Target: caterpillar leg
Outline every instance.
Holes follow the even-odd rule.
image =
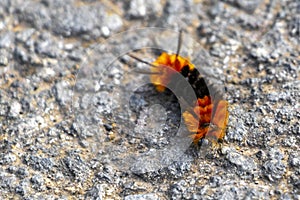
[[[193,139],[193,143],[196,145],[198,145],[199,141],[205,137],[207,133],[208,129],[208,127],[203,128],[199,129],[198,129],[197,133],[191,135],[190,137]]]

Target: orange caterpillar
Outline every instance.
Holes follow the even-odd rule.
[[[208,87],[205,83],[204,79],[192,63],[186,58],[179,56],[179,54],[181,43],[181,36],[182,32],[180,32],[178,43],[177,54],[170,54],[163,52],[153,63],[149,63],[131,55],[130,56],[139,61],[151,66],[150,79],[152,84],[154,84],[157,91],[164,92],[166,87],[170,82],[175,73],[179,73],[186,78],[189,83],[192,87],[197,97],[194,107],[189,109],[183,113],[183,117],[188,129],[192,134],[194,144],[198,144],[200,140],[206,137],[213,141],[222,141],[224,137],[228,120],[228,102],[225,100],[216,100],[211,97]]]

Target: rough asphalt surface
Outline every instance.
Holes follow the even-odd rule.
[[[296,0],[277,1],[273,0],[258,1],[230,0],[217,1],[205,0],[187,0],[183,1],[161,0],[104,1],[88,0],[0,0],[0,181],[0,199],[124,199],[128,200],[159,199],[300,199],[300,81],[299,77],[300,63],[300,2]],[[230,105],[230,116],[225,140],[218,148],[203,144],[200,149],[190,145],[191,141],[175,137],[182,118],[177,100],[170,92],[159,94],[147,83],[131,93],[127,91],[146,78],[127,71],[146,66],[122,54],[131,50],[141,48],[136,54],[151,63],[159,53],[141,49],[156,42],[160,49],[176,51],[176,34],[180,27],[186,36],[194,39],[201,47],[191,48],[196,42],[189,43],[184,38],[182,53],[191,52],[191,60],[207,73],[207,79],[214,79],[224,87],[224,94]],[[135,29],[141,27],[163,27],[167,30],[146,29],[140,33]],[[132,31],[122,35],[127,29]]]

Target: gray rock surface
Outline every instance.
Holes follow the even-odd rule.
[[[300,73],[300,2],[296,0],[250,1],[230,0],[210,1],[135,0],[131,1],[61,0],[0,0],[0,199],[192,199],[300,199]],[[176,52],[179,27],[184,29],[181,54],[190,57],[192,62],[205,73],[208,80],[221,86],[229,103],[229,121],[224,142],[216,147],[204,142],[201,147],[193,146],[188,133],[177,137],[176,132],[181,125],[180,106],[171,92],[159,93],[149,83],[147,75],[133,73],[134,69],[149,70],[148,66],[124,55],[130,51],[137,50],[134,54],[146,61],[153,62],[161,50]],[[157,27],[170,29],[135,29],[143,27]]]

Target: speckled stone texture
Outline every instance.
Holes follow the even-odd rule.
[[[154,199],[300,199],[300,4],[298,0],[221,0],[184,0],[180,1],[164,0],[102,0],[0,0],[0,199],[124,199],[129,200]],[[207,79],[220,84],[229,103],[229,121],[224,142],[216,148],[204,143],[201,148],[189,145],[191,141],[176,138],[174,134],[181,122],[180,107],[176,98],[170,93],[158,94],[150,84],[138,88],[126,102],[126,90],[135,86],[135,81],[144,81],[138,75],[127,72],[136,68],[145,68],[143,64],[121,54],[142,46],[147,47],[155,41],[161,48],[176,51],[176,36],[163,31],[156,34],[150,29],[137,37],[135,29],[143,27],[159,27],[177,31],[182,28],[184,35],[182,54],[191,54],[191,60],[207,74]],[[160,52],[141,49],[136,54],[149,62],[153,62]],[[115,123],[115,120],[122,121],[132,119],[130,123]],[[145,157],[135,157],[136,153],[144,153]],[[202,48],[188,48],[197,43]],[[185,148],[181,154],[176,147]],[[109,68],[105,68],[103,63],[110,63]],[[188,42],[189,37],[197,42]],[[128,30],[132,32],[121,35]],[[174,143],[179,145],[169,146]]]

